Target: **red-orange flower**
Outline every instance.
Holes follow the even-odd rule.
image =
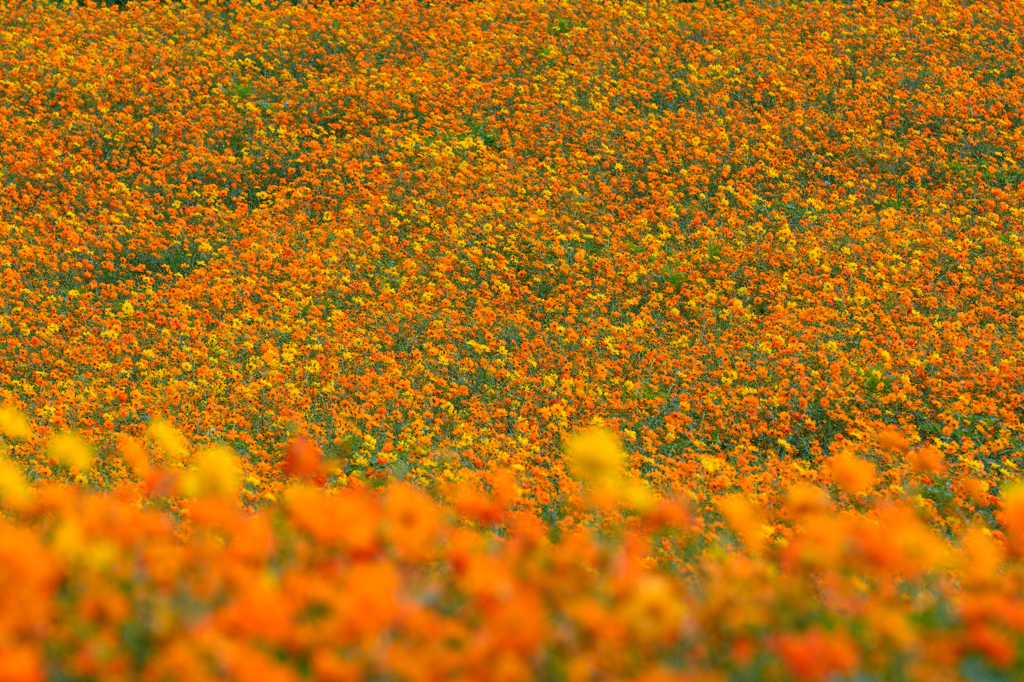
[[[290,440],[285,451],[285,455],[282,465],[282,471],[288,475],[309,480],[316,480],[322,477],[324,473],[321,451],[318,446],[305,436],[298,435]]]

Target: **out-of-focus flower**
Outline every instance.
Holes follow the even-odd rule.
[[[847,451],[846,451],[828,458],[827,462],[837,485],[849,494],[858,495],[867,493],[875,483],[876,477],[874,464],[859,458]]]
[[[827,512],[831,505],[831,500],[827,492],[820,487],[800,482],[793,485],[787,490],[785,501],[785,508],[788,514],[796,518]]]
[[[1005,550],[989,533],[978,528],[971,528],[966,531],[961,541],[961,569],[968,584],[975,586],[984,586],[994,580],[1005,558]]]
[[[0,682],[43,682],[48,679],[44,664],[44,660],[36,646],[28,643],[0,642]]]
[[[665,576],[654,574],[643,574],[635,583],[625,597],[618,614],[636,639],[644,644],[665,643],[680,633],[686,611],[686,607],[674,586]]]
[[[149,426],[148,432],[161,448],[168,463],[174,465],[181,464],[187,454],[187,448],[186,441],[176,429],[165,421],[161,420],[154,420]]]
[[[66,466],[72,467],[80,471],[87,471],[91,468],[93,460],[93,452],[89,445],[76,435],[71,433],[61,433],[52,437],[48,443],[47,448],[50,455],[60,463]]]
[[[692,522],[689,506],[683,498],[670,499],[666,498],[657,498],[653,504],[644,511],[644,520],[647,527],[653,531],[665,529],[676,530],[688,529]]]
[[[384,503],[385,533],[399,558],[410,560],[420,560],[435,549],[435,543],[440,527],[440,513],[434,502],[421,492],[406,484],[397,484],[389,487]]]
[[[935,475],[942,475],[945,471],[944,456],[942,452],[933,446],[929,445],[913,451],[909,454],[909,460],[913,468],[918,472]]]
[[[566,444],[566,452],[573,472],[585,481],[595,485],[605,484],[619,475],[625,455],[617,440],[611,432],[605,429],[594,429],[571,437]]]
[[[1024,481],[1018,481],[1006,487],[1002,493],[1002,520],[1009,549],[1019,556],[1024,556]]]
[[[21,412],[9,407],[0,407],[0,433],[8,437],[18,439],[24,439],[30,437],[31,433],[31,429],[29,421]]]
[[[120,455],[128,464],[137,477],[141,478],[145,478],[148,474],[150,470],[150,464],[149,459],[145,451],[136,439],[122,434],[118,441],[118,451]]]
[[[324,469],[321,452],[318,446],[307,437],[299,435],[293,438],[286,447],[284,459],[281,466],[284,473],[288,475],[311,480],[323,475]]]
[[[763,512],[755,506],[741,494],[731,494],[718,499],[717,505],[724,518],[752,552],[759,552],[765,539],[765,521]]]
[[[21,469],[16,463],[0,456],[0,503],[9,504],[15,506],[19,505],[27,499],[29,494],[29,488]]]
[[[884,429],[877,434],[877,439],[880,446],[887,451],[900,452],[906,452],[910,446],[910,441],[905,435],[894,429]]]
[[[181,484],[184,493],[195,496],[232,500],[237,498],[241,472],[234,453],[224,447],[214,447],[198,453],[194,466],[184,477]]]
[[[848,673],[856,667],[859,659],[858,651],[850,638],[844,634],[826,631],[817,625],[802,633],[787,633],[776,637],[775,647],[786,668],[793,677],[800,682],[824,682],[834,675]]]

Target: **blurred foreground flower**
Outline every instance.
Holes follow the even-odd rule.
[[[181,464],[187,454],[187,445],[185,440],[175,428],[163,420],[154,420],[149,427],[149,433],[164,452],[167,462],[174,465]]]
[[[723,516],[751,552],[755,553],[759,552],[770,528],[766,526],[763,512],[740,494],[734,494],[718,499],[718,507]]]
[[[629,507],[643,511],[651,507],[655,498],[645,481],[624,471],[626,456],[615,436],[608,430],[600,428],[578,434],[567,441],[565,448],[572,472],[581,480],[590,486],[594,501],[602,506],[606,503],[622,503]]]
[[[1018,556],[1024,557],[1024,481],[1019,481],[1006,488],[1002,495],[1002,519],[1006,535],[1008,548]]]
[[[837,485],[846,492],[852,495],[862,495],[867,493],[876,481],[875,466],[871,463],[857,457],[847,450],[839,454],[829,458],[827,462],[832,471],[833,476]]]
[[[195,467],[184,476],[181,485],[184,493],[192,496],[214,498],[231,501],[237,498],[241,472],[233,452],[225,447],[214,447],[200,453],[196,458]]]
[[[29,494],[29,488],[21,469],[17,464],[0,456],[0,504],[5,504],[17,506],[26,500]]]
[[[619,474],[625,455],[613,434],[605,429],[596,429],[572,436],[566,444],[566,450],[573,472],[583,480],[593,485],[603,485],[613,482]]]
[[[92,466],[93,454],[90,447],[76,435],[69,433],[62,433],[51,438],[47,446],[49,454],[60,463],[66,466],[74,468],[82,472],[89,470]]]
[[[395,484],[390,487],[384,500],[384,528],[386,536],[391,543],[400,559],[416,561],[424,560],[435,548],[436,538],[441,526],[440,512],[433,501],[421,492],[407,484]]]
[[[673,583],[664,576],[656,574],[645,574],[638,579],[624,601],[618,614],[633,636],[642,644],[667,644],[679,635],[687,610]]]
[[[8,437],[18,439],[28,438],[31,434],[31,430],[29,422],[25,416],[18,411],[8,407],[0,407],[0,433]]]
[[[294,437],[286,447],[284,459],[281,466],[284,473],[288,475],[309,480],[315,480],[324,476],[324,469],[321,452],[317,445],[307,437],[299,435]]]

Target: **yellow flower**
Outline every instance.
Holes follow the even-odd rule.
[[[653,643],[669,641],[680,631],[687,608],[677,594],[672,583],[664,576],[652,574],[641,576],[621,606],[620,616],[634,637],[642,643]]]
[[[76,469],[83,472],[92,468],[93,454],[88,444],[72,433],[60,433],[50,439],[47,448],[50,455],[62,464]]]
[[[18,411],[7,407],[0,407],[0,433],[11,438],[15,438],[19,439],[28,438],[31,434],[30,424],[24,415]]]
[[[110,539],[91,538],[87,535],[81,525],[72,519],[66,518],[58,526],[54,532],[53,539],[53,551],[66,562],[72,564],[76,564],[94,570],[103,570],[109,567],[117,561],[118,553],[117,547]]]
[[[230,449],[223,447],[214,447],[200,453],[197,457],[195,468],[186,475],[183,485],[186,493],[204,497],[212,497],[229,500],[237,497],[241,473],[234,454]]]
[[[613,487],[616,491],[621,499],[630,507],[636,510],[643,512],[652,508],[656,502],[656,498],[646,481],[640,478],[633,476],[629,476],[621,480],[617,480]]]
[[[613,434],[607,430],[602,428],[575,435],[566,444],[566,452],[574,473],[586,482],[593,484],[603,484],[618,477],[625,455]]]
[[[0,459],[0,502],[15,506],[25,501],[28,496],[29,489],[21,470],[15,463],[5,459]]]
[[[1002,519],[1009,548],[1018,555],[1024,556],[1024,481],[1016,481],[1006,486],[1002,494]]]
[[[703,455],[698,455],[698,459],[705,470],[710,473],[713,473],[722,468],[723,460]]]
[[[167,459],[170,463],[176,464],[180,464],[187,453],[186,444],[181,435],[171,426],[163,420],[156,420],[149,425],[149,433],[157,442],[164,452]]]
[[[644,511],[652,507],[657,500],[645,480],[624,472],[625,454],[615,436],[608,429],[598,428],[574,436],[567,441],[565,448],[572,472],[591,487],[592,501],[597,502],[599,506],[624,504],[639,511]]]

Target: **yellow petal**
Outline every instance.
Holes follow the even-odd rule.
[[[83,471],[90,470],[93,460],[93,454],[91,448],[77,436],[71,433],[62,433],[51,438],[47,447],[49,454],[62,464]]]
[[[0,407],[0,433],[11,438],[23,439],[28,438],[31,434],[30,424],[27,418],[20,412],[12,408],[6,407]]]

